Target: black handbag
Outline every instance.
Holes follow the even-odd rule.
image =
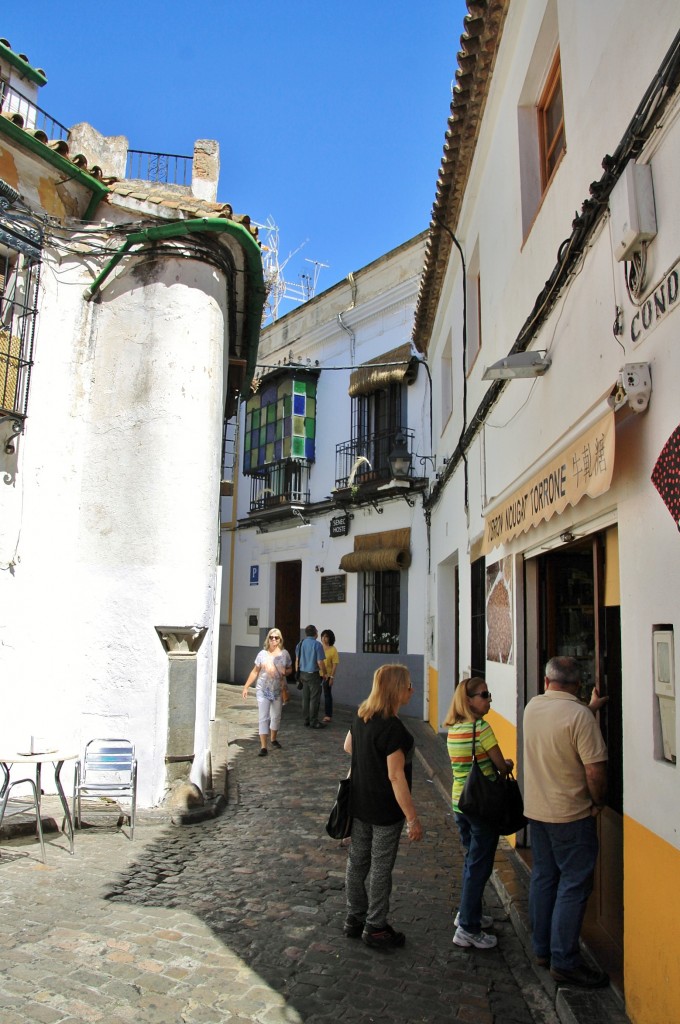
[[[511,835],[523,828],[526,823],[523,811],[523,799],[518,783],[511,774],[503,775],[494,767],[495,776],[486,776],[479,766],[476,757],[476,721],[473,727],[472,765],[458,801],[459,810],[467,816],[478,819],[497,831],[501,835]]]
[[[339,783],[335,801],[328,818],[326,825],[326,831],[331,838],[341,840],[347,837],[351,832],[352,825],[351,802],[351,779],[349,775]]]

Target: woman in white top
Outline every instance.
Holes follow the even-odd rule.
[[[281,745],[277,738],[282,712],[282,692],[287,689],[285,680],[292,670],[292,663],[289,653],[281,647],[282,635],[279,629],[271,628],[265,640],[263,650],[258,653],[252,670],[247,679],[242,692],[242,698],[246,699],[250,686],[256,681],[256,696],[258,704],[260,749],[259,756],[267,756],[267,739],[269,735],[272,747],[281,749]]]

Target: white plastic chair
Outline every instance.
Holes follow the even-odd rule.
[[[73,804],[73,817],[76,827],[82,828],[81,798],[114,798],[118,804],[123,815],[130,820],[130,840],[134,838],[136,802],[137,764],[134,745],[126,739],[93,739],[86,746],[83,759],[77,762],[74,779]],[[124,810],[120,805],[120,798],[128,798],[131,803],[130,812]]]
[[[0,827],[4,819],[16,815],[25,814],[31,810],[31,805],[24,802],[9,801],[11,791],[16,787],[22,785],[28,785],[32,792],[33,807],[36,817],[36,831],[40,842],[42,863],[46,863],[40,808],[37,789],[34,780],[26,778],[9,782],[9,772],[4,767],[5,779],[0,798]]]

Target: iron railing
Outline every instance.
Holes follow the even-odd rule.
[[[262,511],[292,504],[307,505],[310,500],[309,479],[310,463],[306,460],[287,459],[267,465],[251,477],[250,512]]]
[[[60,140],[68,141],[69,129],[48,114],[31,100],[5,81],[0,80],[0,111],[7,113],[16,113],[20,115],[23,121],[23,127],[29,131],[41,130],[50,141]]]
[[[413,454],[414,431],[399,427],[394,427],[387,430],[364,437],[359,437],[336,445],[336,489],[384,482],[391,479],[389,456],[394,447],[397,435],[402,435],[406,440],[409,453]]]
[[[129,149],[127,154],[126,179],[138,180],[185,186],[191,186],[193,157],[174,154],[169,154]]]

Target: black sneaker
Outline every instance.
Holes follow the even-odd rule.
[[[349,915],[346,919],[343,925],[343,932],[346,937],[353,938],[360,938],[365,927],[365,922],[353,915]]]
[[[368,946],[372,948],[383,948],[385,949],[405,946],[405,934],[394,930],[388,923],[381,928],[374,928],[370,926],[365,927],[361,936],[363,942]]]
[[[258,751],[258,756],[261,757],[267,756],[268,752],[266,748],[260,748],[259,753]]]
[[[279,739],[276,739],[272,741],[271,742],[272,747],[278,749],[282,749],[282,746],[278,740]]]
[[[311,723],[311,728],[316,729],[323,729],[327,726],[317,721]]]
[[[609,977],[605,972],[592,968],[585,964],[583,964],[573,969],[562,969],[551,967],[550,972],[551,976],[558,984],[571,985],[578,987],[592,989],[606,987],[609,982]]]

